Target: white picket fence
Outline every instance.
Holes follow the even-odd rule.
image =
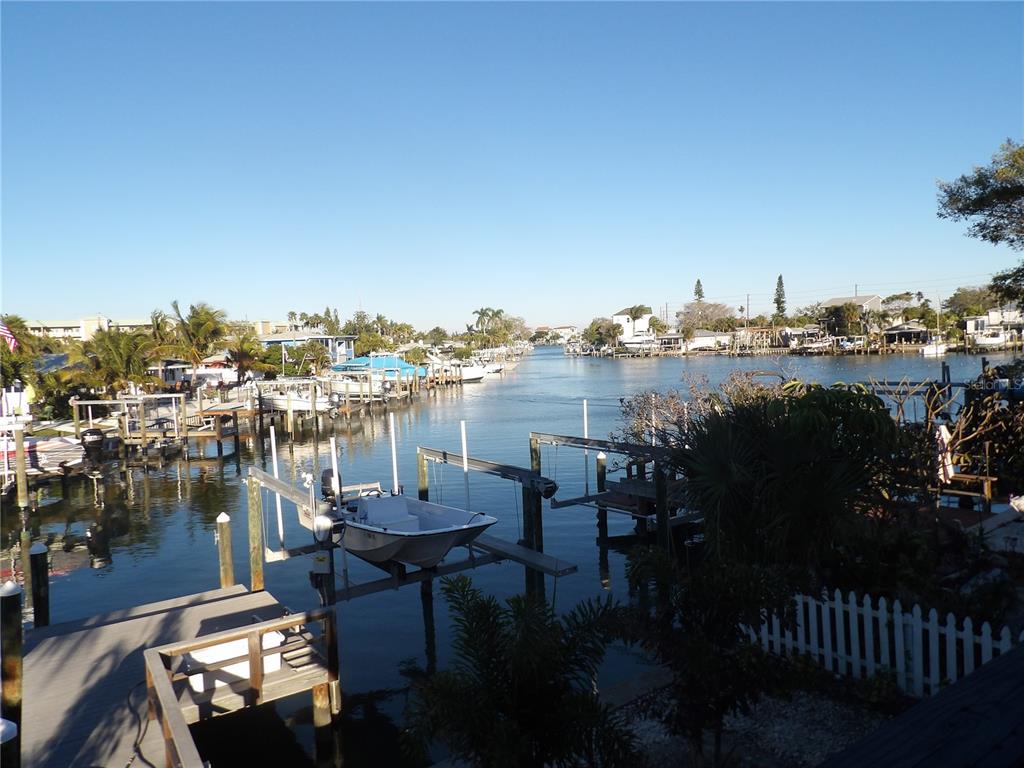
[[[934,695],[940,688],[969,674],[977,667],[1010,650],[1014,642],[1009,628],[1004,626],[996,638],[988,621],[982,624],[977,635],[970,618],[965,618],[959,628],[952,612],[941,622],[937,610],[931,609],[925,619],[918,604],[906,613],[898,600],[890,606],[884,598],[879,598],[875,608],[869,594],[859,601],[852,591],[845,600],[838,589],[831,600],[826,593],[819,601],[801,594],[796,597],[795,627],[783,627],[778,617],[773,616],[751,637],[767,651],[782,655],[805,654],[833,673],[857,678],[874,676],[881,668],[895,672],[896,682],[903,691],[914,696]],[[1016,642],[1024,642],[1023,631]]]

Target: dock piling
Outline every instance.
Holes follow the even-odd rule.
[[[216,535],[219,559],[220,582],[221,588],[235,586],[232,551],[230,517],[222,511],[216,519]]]
[[[0,763],[6,768],[19,768],[21,761],[21,737],[23,674],[22,644],[23,640],[21,594],[23,590],[12,581],[7,581],[0,589],[0,665],[3,675],[0,696],[0,718],[13,724],[16,730],[12,737],[0,744]]]
[[[49,548],[42,542],[35,542],[29,549],[29,568],[31,572],[30,587],[32,591],[32,607],[35,627],[44,627],[49,625],[49,564],[48,560]]]
[[[262,523],[262,504],[259,482],[251,476],[248,480],[248,529],[250,564],[250,592],[264,591],[263,559],[264,545]]]

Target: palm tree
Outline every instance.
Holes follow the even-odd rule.
[[[648,324],[649,328],[655,335],[663,333],[668,330],[668,325],[660,317],[652,316]]]
[[[198,373],[198,368],[204,358],[213,353],[225,338],[227,330],[225,313],[212,307],[205,303],[190,305],[188,314],[183,316],[176,300],[171,305],[177,319],[176,338],[172,346],[174,350],[192,365],[192,386],[195,387]]]
[[[492,308],[484,307],[473,311],[473,314],[477,316],[476,329],[483,332],[488,328],[494,312]]]
[[[621,620],[621,612],[610,600],[585,602],[559,618],[545,600],[524,596],[511,597],[504,606],[473,587],[466,576],[442,580],[442,591],[454,614],[453,667],[430,676],[417,669],[407,718],[410,739],[423,749],[434,739],[446,745],[455,757],[476,766],[601,765],[611,767],[637,764],[632,735],[610,709],[599,702],[592,685],[606,647]]]
[[[237,325],[226,343],[228,361],[236,367],[237,381],[240,385],[249,371],[256,371],[275,370],[275,366],[262,362],[263,348],[252,328],[246,325]]]
[[[149,337],[152,344],[152,355],[157,368],[157,377],[163,382],[163,355],[173,344],[175,336],[174,324],[170,317],[160,309],[151,311]]]
[[[96,332],[90,340],[79,343],[71,352],[71,362],[77,364],[73,370],[78,369],[71,375],[81,383],[103,389],[110,395],[126,390],[133,384],[144,384],[152,379],[148,374],[149,362],[154,346],[147,334],[140,332],[126,332],[116,328],[108,330],[102,329]]]

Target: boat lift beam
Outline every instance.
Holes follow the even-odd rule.
[[[669,457],[669,450],[663,447],[649,445],[574,436],[559,435],[547,433],[531,432],[529,437],[536,440],[541,444],[589,449],[628,456],[649,461],[656,460],[663,460]]]
[[[557,492],[558,486],[554,481],[530,470],[512,465],[480,459],[469,456],[465,458],[465,466],[471,470],[521,483],[524,487],[539,492],[543,498],[549,499]],[[452,452],[419,446],[416,453],[429,461],[437,463],[463,466],[464,459],[462,455]]]

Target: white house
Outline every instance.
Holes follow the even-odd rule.
[[[332,335],[319,330],[306,329],[258,335],[259,340],[265,348],[295,347],[300,346],[310,341],[315,341],[325,346],[334,362],[341,363],[354,357],[354,342],[357,337],[350,335]]]
[[[620,325],[623,330],[618,339],[619,343],[627,347],[639,347],[651,345],[656,341],[656,334],[650,330],[650,320],[654,317],[653,313],[647,313],[634,320],[630,317],[628,307],[612,315],[612,323]]]
[[[991,330],[1020,331],[1024,325],[1024,319],[1020,310],[1006,309],[993,309],[983,315],[964,317],[964,329],[966,334],[971,335]]]

